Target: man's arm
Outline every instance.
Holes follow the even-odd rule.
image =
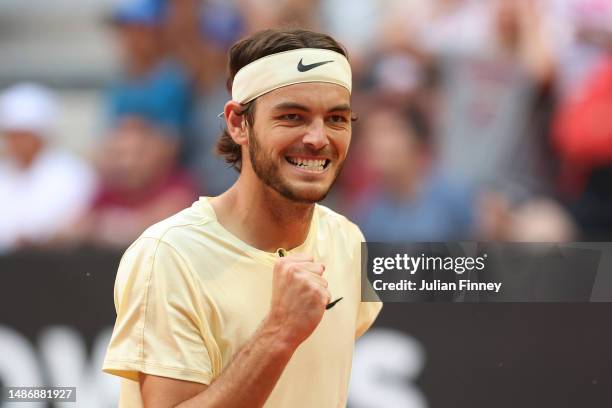
[[[258,407],[263,405],[291,357],[295,349],[292,345],[280,343],[278,337],[279,333],[263,324],[253,337],[237,354],[232,362],[219,378],[209,386],[200,384],[141,374],[141,391],[143,398],[144,406],[148,408],[167,407],[189,408],[194,407]]]
[[[140,375],[140,387],[145,408],[166,408],[170,407],[187,408],[246,408],[263,406],[297,347],[312,333],[322,319],[326,306],[330,299],[326,280],[321,276],[325,266],[313,262],[311,257],[303,255],[291,255],[279,260],[274,269],[272,297],[270,312],[258,330],[235,356],[227,368],[210,386],[189,382],[143,374]]]

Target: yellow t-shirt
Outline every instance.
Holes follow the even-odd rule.
[[[138,381],[138,372],[188,381],[209,384],[219,377],[232,358],[251,337],[269,311],[273,265],[279,259],[277,254],[262,251],[248,245],[227,231],[218,221],[208,198],[202,197],[190,207],[146,230],[127,250],[120,263],[115,284],[115,302],[117,318],[103,367],[105,372],[123,377],[121,389],[120,407],[142,407]],[[291,251],[307,253],[326,265],[325,274],[333,299],[343,296],[343,300],[325,313],[321,322],[312,334],[295,352],[266,403],[265,407],[308,407],[333,408],[346,406],[354,340],[368,329],[380,311],[381,302],[360,302],[360,246],[363,236],[357,227],[342,216],[320,205],[316,205],[306,242]]]

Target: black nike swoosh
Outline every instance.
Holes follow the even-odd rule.
[[[344,298],[342,297],[339,298],[330,303],[326,306],[326,310],[327,310],[331,309],[334,306],[340,301]]]
[[[299,72],[304,72],[308,71],[317,67],[328,63],[333,62],[333,60],[324,61],[310,64],[304,65],[302,59],[300,59],[299,64],[298,62],[297,68]]]

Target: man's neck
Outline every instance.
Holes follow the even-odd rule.
[[[282,196],[277,192],[260,182],[245,181],[242,176],[231,188],[221,195],[210,200],[220,225],[246,243],[263,251],[272,252],[279,248],[292,249],[302,244],[307,238],[314,210],[314,204],[296,203]]]

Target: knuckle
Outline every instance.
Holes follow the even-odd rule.
[[[291,274],[291,277],[292,281],[295,285],[302,286],[308,283],[307,279],[301,272],[297,271],[296,272]]]
[[[316,294],[320,293],[320,286],[316,283],[312,282],[309,286],[309,291],[314,294]]]

